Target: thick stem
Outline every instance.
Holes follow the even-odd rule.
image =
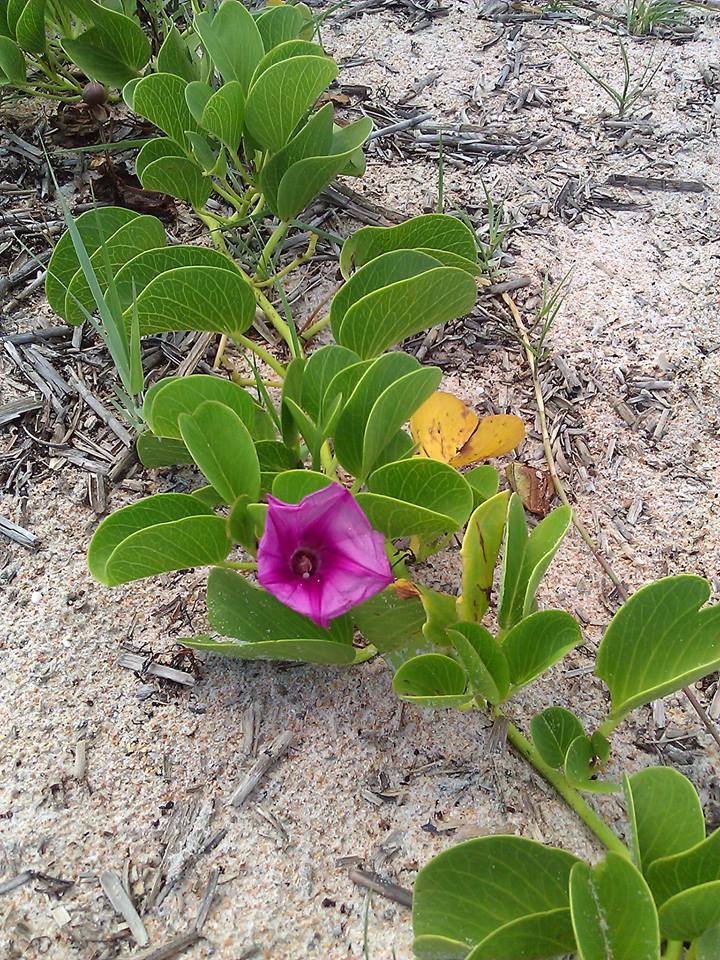
[[[680,941],[668,941],[666,945],[664,954],[663,955],[663,960],[682,960],[684,949],[684,944]]]
[[[296,354],[295,346],[290,328],[286,321],[284,320],[262,291],[255,287],[254,288],[255,297],[258,304],[267,318],[289,347],[294,358]]]
[[[330,321],[330,315],[329,313],[322,318],[314,323],[302,332],[301,336],[303,340],[308,340],[327,326]]]
[[[229,569],[244,572],[254,571],[257,570],[257,562],[241,562],[223,561],[216,564],[216,566],[226,569]]]
[[[626,847],[610,828],[589,805],[575,788],[570,785],[563,774],[546,764],[535,748],[515,725],[508,721],[507,736],[513,746],[538,772],[555,790],[607,849],[628,859],[630,855]]]

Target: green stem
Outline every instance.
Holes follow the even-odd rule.
[[[247,349],[253,352],[270,367],[277,373],[280,378],[284,380],[286,371],[282,364],[273,357],[270,353],[248,338],[243,335],[234,335],[233,340]]]
[[[223,235],[221,227],[216,218],[212,215],[198,208],[193,208],[196,214],[208,228],[213,242],[219,250],[229,256],[229,253]]]
[[[289,348],[293,357],[295,357],[296,352],[290,327],[271,303],[261,290],[254,286],[255,297],[258,304],[267,318],[272,324],[280,335],[285,341]]]
[[[241,571],[255,571],[257,568],[257,562],[254,561],[250,562],[243,562],[221,561],[215,565],[223,568]]]
[[[682,960],[684,949],[684,944],[680,941],[668,941],[666,945],[664,954],[663,955],[663,960]]]
[[[330,314],[327,314],[319,320],[303,331],[301,335],[302,339],[307,340],[311,339],[316,334],[326,327],[330,321]]]
[[[572,787],[562,773],[545,763],[536,749],[513,723],[508,721],[507,734],[509,741],[515,748],[557,792],[588,828],[604,845],[607,849],[628,859],[630,855],[625,845],[589,805],[576,789]]]
[[[353,664],[359,664],[368,661],[378,654],[376,647],[370,644],[364,648],[357,650]]]
[[[260,255],[255,276],[255,279],[264,279],[266,274],[266,270],[271,256],[277,246],[284,238],[289,228],[289,223],[286,221],[281,221],[272,233],[265,245]]]
[[[320,458],[322,471],[328,476],[333,479],[337,479],[336,463],[331,451],[329,441],[326,440],[322,445],[320,449]]]

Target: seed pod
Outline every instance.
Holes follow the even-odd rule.
[[[107,99],[107,92],[104,86],[100,82],[91,81],[84,86],[82,93],[82,98],[84,102],[90,106],[97,106],[103,104]]]

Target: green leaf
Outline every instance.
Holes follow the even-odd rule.
[[[260,184],[270,207],[277,214],[279,188],[284,177],[293,165],[307,157],[319,157],[330,153],[333,140],[333,107],[329,102],[312,114],[295,135],[282,149],[271,156],[262,168],[260,175]]]
[[[396,673],[393,680],[393,689],[400,699],[421,706],[435,709],[458,708],[470,703],[473,696],[471,692],[466,692],[467,677],[462,667],[452,658],[440,654],[430,653],[415,657],[405,662]]]
[[[164,227],[156,217],[147,215],[137,217],[122,226],[91,255],[90,262],[103,293],[107,290],[112,277],[122,265],[138,253],[163,245],[166,239]],[[62,316],[72,325],[80,325],[84,320],[87,312],[92,313],[95,308],[95,299],[83,269],[80,265],[68,285]]]
[[[594,869],[583,863],[576,863],[570,874],[570,898],[572,919],[578,948],[578,960],[660,960],[660,938],[657,913],[648,886],[640,873],[628,859],[611,852]]]
[[[142,464],[148,468],[156,468],[186,464],[190,464],[194,462],[192,457],[182,441],[164,437],[158,437],[148,431],[138,435],[136,445],[138,456]]]
[[[249,284],[241,274],[220,268],[191,266],[172,269],[153,279],[138,297],[136,303],[139,319],[141,336],[165,331],[202,330],[224,333],[231,337],[243,334],[253,323],[255,316],[255,297]]]
[[[157,126],[179,145],[185,146],[185,130],[197,131],[198,127],[186,102],[185,95],[187,84],[182,78],[174,74],[155,73],[144,77],[133,90],[133,106],[135,111]]]
[[[542,610],[529,615],[513,627],[505,636],[502,642],[502,648],[508,663],[513,692],[524,686],[543,673],[569,651],[582,642],[582,637],[579,626],[572,616],[566,612],[558,610]]]
[[[353,275],[335,299],[331,312],[333,331],[337,341],[365,358],[374,356],[414,334],[461,316],[473,308],[477,296],[474,278],[458,268],[442,266],[437,260],[417,252],[396,251],[378,257]],[[427,265],[422,271],[395,282],[388,279],[390,267],[418,262],[423,257]],[[344,312],[335,306],[341,297],[342,307],[352,302]],[[372,290],[358,298],[358,294],[368,287]]]
[[[302,393],[302,387],[304,376],[305,360],[301,358],[294,358],[288,366],[283,384],[281,399],[281,415],[282,437],[287,446],[292,446],[296,444],[299,437],[298,426],[286,401],[289,399],[299,403]]]
[[[359,362],[359,357],[354,352],[333,344],[328,344],[315,351],[307,360],[302,381],[301,398],[301,406],[315,422],[320,423],[324,397],[330,383],[337,373]]]
[[[245,97],[242,85],[237,81],[229,81],[222,86],[207,102],[203,111],[201,121],[202,126],[233,152],[237,151],[242,137],[245,102]]]
[[[156,67],[158,73],[176,75],[188,83],[197,80],[197,67],[191,55],[188,45],[174,24],[169,30],[158,53]]]
[[[570,854],[520,837],[508,836],[488,836],[466,842],[445,851],[428,863],[417,876],[413,896],[414,953],[420,958],[463,957],[474,947],[471,957],[498,960],[516,960],[520,957],[546,957],[572,952],[575,946],[570,917],[568,888],[571,868],[580,860]],[[455,953],[436,951],[434,941],[441,947],[444,939],[455,945]]]
[[[276,152],[286,144],[298,123],[325,87],[334,80],[338,72],[337,66],[330,58],[313,56],[298,56],[274,64],[259,75],[249,90],[246,103],[245,123],[252,137],[264,147]]]
[[[457,654],[468,676],[475,696],[496,705],[504,701],[508,693],[510,680],[507,661],[501,648],[489,632],[477,623],[461,622],[448,631],[448,635]]]
[[[108,561],[116,547],[133,534],[145,528],[160,524],[166,524],[189,517],[212,515],[212,511],[190,495],[168,493],[150,497],[116,511],[100,524],[91,541],[88,551],[88,568],[94,578],[104,584],[111,585],[107,572]]]
[[[64,317],[65,309],[65,299],[68,286],[80,268],[80,264],[74,247],[70,231],[66,231],[61,236],[53,251],[49,264],[45,285],[46,297],[51,308],[60,316]],[[138,214],[120,207],[100,207],[88,211],[77,218],[75,224],[88,256],[92,257],[102,244],[110,241],[114,234],[128,223],[139,218]]]
[[[114,283],[119,303],[124,311],[130,306],[136,296],[156,277],[169,270],[179,267],[191,266],[202,267],[215,267],[237,273],[237,268],[228,257],[216,250],[199,246],[178,244],[146,250],[125,263],[115,276]]]
[[[191,567],[210,565],[222,562],[230,551],[231,545],[226,535],[225,520],[221,517],[196,515],[144,528],[135,532],[125,539],[114,549],[106,564],[107,585],[113,586],[159,574]]]
[[[320,44],[304,39],[297,39],[284,42],[266,53],[258,63],[253,74],[250,84],[251,86],[271,65],[300,56],[313,56],[322,58],[326,56],[325,52]]]
[[[716,960],[720,955],[720,924],[704,931],[702,935],[693,943],[696,952],[692,960]],[[690,953],[687,957],[690,958]]]
[[[137,20],[111,9],[107,5],[90,0],[68,0],[68,5],[85,21],[93,24],[93,29],[82,35],[82,39],[92,35],[92,43],[105,54],[112,57],[127,68],[133,75],[137,75],[147,64],[151,51],[149,42]],[[86,72],[85,68],[79,60],[74,61]],[[101,76],[95,77],[88,74],[93,79],[103,80]]]
[[[443,254],[448,253],[469,263],[469,272],[478,273],[476,243],[472,231],[457,218],[443,214],[420,215],[393,227],[364,227],[358,230],[344,242],[339,265],[346,280],[353,270],[388,252],[403,249],[422,249],[443,263]],[[458,265],[456,260],[448,265]]]
[[[322,663],[352,663],[355,658],[355,651],[351,643],[352,635],[347,631],[344,617],[332,622],[330,630],[324,630],[310,620],[287,607],[270,594],[250,584],[240,575],[228,570],[212,569],[208,581],[208,615],[211,625],[222,634],[243,641],[238,644],[206,643],[199,647],[228,656],[250,659],[270,659],[293,660]]]
[[[332,143],[327,155],[309,156],[299,160],[290,167],[282,177],[277,194],[277,215],[284,219],[289,219],[295,216],[301,211],[337,176],[345,172],[349,161],[361,148],[367,139],[372,129],[372,122],[370,118],[365,117],[337,130],[333,135]]]
[[[662,579],[639,590],[628,600],[613,618],[600,644],[595,672],[610,688],[613,708],[609,718],[609,723],[616,724],[635,707],[670,694],[717,670],[720,665],[720,604],[701,609],[710,596],[710,585],[705,579],[690,575],[681,575]]]
[[[647,879],[656,901],[660,905],[674,896],[689,888],[720,881],[720,830],[715,830],[710,836],[688,849],[672,856],[662,857],[653,861],[647,871]]]
[[[630,777],[624,777],[623,783],[631,826],[636,864],[647,877],[650,866],[654,861],[684,852],[702,842],[705,837],[705,824],[700,800],[691,782],[676,770],[668,767],[653,767],[641,771]]]
[[[167,137],[154,137],[143,146],[138,155],[135,162],[136,174],[141,181],[145,171],[153,162],[170,158],[187,160],[186,151],[177,142]]]
[[[720,921],[720,880],[697,886],[677,894],[662,905],[659,910],[660,929],[664,937],[670,940],[691,940],[700,936],[706,931],[715,927]]]
[[[474,509],[493,497],[497,494],[499,485],[499,476],[497,470],[492,466],[485,464],[473,468],[463,475],[472,488],[474,500]]]
[[[389,353],[377,359],[362,377],[340,414],[334,432],[336,456],[343,467],[362,481],[367,477],[383,450],[409,417],[436,388],[442,376],[442,371],[435,367],[421,368],[414,358],[402,353]]]
[[[431,539],[460,528],[467,518],[472,502],[472,495],[463,477],[446,464],[423,458],[413,458],[387,464],[371,474],[368,482],[369,492],[357,494],[357,500],[373,526],[391,539],[412,535]]]
[[[184,91],[184,96],[186,104],[195,121],[198,125],[203,126],[202,121],[203,112],[207,103],[214,94],[213,88],[207,83],[195,80],[186,84]],[[187,131],[184,131],[184,135],[187,135]]]
[[[0,82],[21,85],[26,82],[26,73],[25,58],[15,42],[8,37],[0,36]]]
[[[261,440],[255,443],[260,465],[261,475],[261,494],[269,491],[276,476],[285,471],[292,470],[300,466],[300,462],[296,454],[279,441],[273,440]]]
[[[265,51],[269,51],[280,44],[297,38],[306,23],[306,19],[301,11],[295,6],[285,4],[281,6],[270,7],[257,18],[256,24],[262,38]]]
[[[596,758],[593,740],[583,734],[572,741],[568,748],[565,759],[564,768],[565,777],[573,786],[584,791],[602,793],[613,793],[620,789],[619,785],[612,782],[596,779],[596,763],[602,758]]]
[[[243,4],[237,0],[226,0],[214,16],[207,12],[196,15],[194,21],[195,28],[208,54],[215,64],[224,82],[236,81],[240,83],[244,92],[247,92],[253,72],[264,54],[264,48],[261,36],[255,21]]]
[[[381,652],[389,652],[409,643],[422,641],[422,630],[426,620],[425,609],[419,595],[411,590],[402,590],[402,584],[393,584],[386,589],[353,609],[351,613],[353,619],[365,640],[374,646]]]
[[[508,493],[503,491],[477,507],[470,518],[464,535],[461,553],[463,564],[461,596],[458,601],[458,612],[461,619],[480,623],[489,606],[493,583],[494,571],[502,539],[508,507]]]
[[[285,503],[297,504],[307,495],[332,484],[332,480],[324,474],[310,470],[296,469],[278,473],[275,477],[272,487],[272,495]]]
[[[512,493],[508,507],[498,620],[502,629],[509,629],[518,623],[536,608],[535,595],[540,582],[562,542],[572,521],[572,513],[568,507],[561,507],[555,510],[539,523],[528,537],[524,512],[520,498]]]
[[[579,719],[571,712],[561,707],[550,707],[533,717],[531,724],[531,733],[534,744],[543,761],[555,769],[563,767],[567,751],[573,741],[579,737],[585,736],[583,726]]]
[[[19,46],[26,51],[38,53],[44,53],[46,48],[45,29],[45,16],[46,0],[24,0],[20,14],[15,23],[15,37]]]
[[[243,495],[254,501],[260,493],[260,468],[252,437],[240,417],[227,406],[219,402],[210,400],[203,403],[191,414],[180,414],[177,421],[183,439],[194,460],[208,481],[226,502],[232,503]]]
[[[236,414],[250,433],[254,433],[255,418],[259,409],[246,390],[233,382],[214,375],[197,374],[184,377],[166,378],[155,383],[147,392],[143,408],[143,418],[155,435],[180,439],[181,435],[178,419],[181,414],[193,414],[204,403],[211,400],[221,404]]]
[[[145,167],[141,179],[142,186],[147,190],[169,194],[185,201],[195,208],[199,208],[203,206],[212,192],[212,183],[210,177],[206,175],[194,161],[181,157],[170,157],[157,160]]]

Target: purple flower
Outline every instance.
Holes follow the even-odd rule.
[[[338,483],[332,484],[306,496],[295,506],[270,497],[265,529],[258,548],[258,579],[261,585],[285,605],[306,616],[322,627],[327,627],[329,622],[387,587],[394,580],[385,551],[383,534],[375,531],[350,492]]]

